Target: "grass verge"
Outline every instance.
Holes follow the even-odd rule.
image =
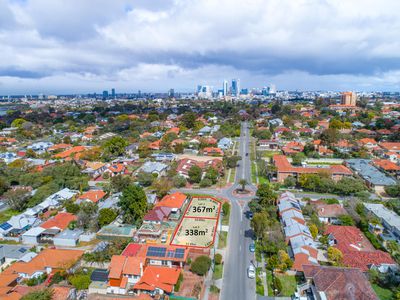
[[[215,266],[213,274],[213,279],[216,280],[217,280],[222,278],[223,270],[223,264],[218,264],[220,265],[215,265]]]
[[[13,216],[14,216],[20,213],[20,212],[17,211],[12,209],[7,209],[7,210],[0,212],[0,223],[3,223],[7,221]]]
[[[381,287],[376,284],[372,284],[372,287],[375,292],[380,300],[388,300],[393,299],[393,293],[391,290],[387,289]]]
[[[259,295],[263,296],[265,295],[264,284],[261,277],[260,276],[261,270],[262,272],[261,267],[260,267],[256,269],[256,293]]]
[[[219,235],[218,248],[219,249],[224,249],[226,247],[227,243],[227,238],[228,232],[224,231],[221,231]]]

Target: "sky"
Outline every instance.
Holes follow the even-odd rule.
[[[240,77],[242,87],[261,87],[275,84],[279,90],[388,91],[400,91],[400,1],[395,0],[172,0],[0,0],[0,94],[54,94],[99,92],[113,88],[118,92],[165,92],[174,87],[175,91],[191,92],[199,84],[211,85],[216,89],[222,88],[222,81]]]

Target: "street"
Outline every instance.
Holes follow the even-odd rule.
[[[240,144],[239,149],[239,154],[242,158],[236,172],[235,184],[226,191],[231,202],[231,212],[228,239],[227,253],[224,263],[224,270],[223,285],[220,299],[224,300],[237,299],[256,299],[255,289],[256,289],[255,279],[249,279],[247,276],[247,269],[250,264],[255,261],[254,254],[249,251],[249,246],[252,242],[250,231],[250,222],[245,214],[248,209],[247,202],[253,197],[235,197],[232,193],[236,188],[240,187],[239,182],[243,178],[250,184],[245,187],[250,190],[255,191],[256,187],[251,185],[251,167],[249,143],[250,139],[247,121],[243,122],[241,128]]]

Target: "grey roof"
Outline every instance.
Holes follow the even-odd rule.
[[[4,245],[0,245],[0,259],[4,257],[5,258],[15,259],[17,260],[24,256],[27,252],[29,252],[30,247],[28,247],[17,245],[12,245],[2,244]]]
[[[377,217],[383,220],[392,227],[397,228],[400,232],[400,216],[395,213],[394,211],[390,210],[382,204],[366,203],[364,203],[365,208],[375,214]]]
[[[81,235],[83,234],[83,230],[78,229],[72,230],[68,229],[63,231],[54,237],[56,239],[71,239],[78,240],[80,236]]]
[[[375,167],[369,164],[372,161],[365,159],[349,159],[345,161],[350,167],[352,169],[357,172],[358,175],[375,186],[386,186],[395,185],[396,181],[392,178],[380,171]]]
[[[144,164],[143,165],[141,168],[142,171],[148,173],[152,173],[157,172],[157,173],[161,172],[167,168],[167,165],[159,162],[153,162],[149,161]]]
[[[290,225],[285,227],[284,228],[285,236],[288,238],[301,234],[304,234],[310,237],[311,237],[311,234],[309,228],[306,226],[297,222],[295,222]]]

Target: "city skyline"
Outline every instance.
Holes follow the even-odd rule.
[[[273,83],[282,90],[383,91],[400,91],[400,74],[399,45],[396,41],[399,23],[396,13],[400,7],[400,3],[396,1],[324,1],[319,0],[301,1],[254,0],[245,3],[233,1],[131,1],[127,0],[87,2],[74,1],[26,0],[0,0],[0,57],[0,94],[53,94],[98,92],[113,88],[121,92],[141,91],[146,92],[168,92],[172,87],[175,91],[193,92],[198,83],[221,88],[221,81],[239,77],[243,88],[263,87]]]

